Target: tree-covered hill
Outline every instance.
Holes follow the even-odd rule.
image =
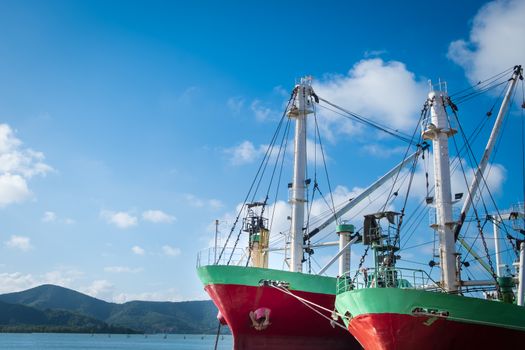
[[[77,320],[80,326],[83,322],[89,325],[89,320],[95,319],[102,323],[116,327],[124,327],[147,333],[215,333],[218,323],[216,317],[217,309],[211,301],[162,302],[134,301],[121,304],[111,303],[94,298],[70,289],[53,285],[43,285],[34,288],[19,292],[0,295],[0,301],[13,304],[11,312],[17,315],[17,321],[20,325],[25,320],[32,320],[45,323],[52,314],[43,315],[37,312],[58,313],[63,310],[86,318]],[[76,322],[72,317],[68,322]],[[24,309],[23,306],[32,308]],[[54,316],[59,317],[60,313]]]

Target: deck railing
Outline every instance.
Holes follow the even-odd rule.
[[[248,258],[248,254],[247,249],[239,248],[225,248],[223,252],[223,247],[218,247],[216,248],[212,247],[198,252],[196,266],[199,267],[209,265],[245,265]]]
[[[367,288],[404,288],[413,289],[440,290],[438,283],[432,279],[428,273],[422,270],[405,268],[389,267],[374,269],[376,268],[361,269],[356,275],[355,272],[338,278],[337,283],[337,294],[352,290]]]

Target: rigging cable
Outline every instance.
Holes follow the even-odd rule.
[[[522,94],[521,115],[521,132],[522,154],[522,185],[523,197],[524,209],[525,207],[525,118],[524,114],[525,108],[525,89],[523,79],[521,81]],[[524,214],[523,221],[523,227],[525,230],[525,216]]]
[[[459,130],[467,149],[467,153],[470,160],[473,165],[472,169],[479,169],[479,165],[476,159],[473,151],[467,139],[463,128],[459,120],[457,113],[457,108],[451,108],[456,122],[458,126]],[[482,182],[481,185],[484,186],[497,212],[498,217],[502,216],[497,207],[496,203],[488,185],[485,177],[482,173],[480,177]],[[450,106],[454,105],[449,99]],[[466,188],[470,191],[469,187]],[[508,109],[507,112],[508,114]],[[448,119],[448,114],[447,117]]]
[[[381,124],[363,116],[339,106],[323,98],[319,97],[319,100],[324,102],[340,111],[340,112],[334,110],[325,106],[321,105],[319,106],[339,115],[358,122],[365,125],[375,128],[386,133],[403,141],[407,143],[413,142],[409,135],[407,135],[397,130]]]
[[[472,208],[475,215],[477,228],[482,240],[484,249],[486,254],[488,255],[488,247],[484,236],[483,231],[476,206],[474,205]],[[460,124],[459,119],[456,112],[457,108],[451,101],[448,97],[448,104],[451,108],[455,117],[462,136],[465,142],[467,142],[466,137]],[[490,269],[491,274],[493,278],[496,282],[496,286],[499,295],[499,285],[497,280],[497,276],[490,256],[487,257]],[[474,197],[472,196],[471,189],[468,182],[463,164],[460,160],[460,165],[464,181],[467,187],[469,197],[473,199]],[[457,153],[459,150],[457,143],[456,136],[453,134],[452,139]],[[451,125],[451,121],[445,107],[445,112],[449,125]],[[480,168],[479,167],[476,162],[476,169]],[[483,173],[480,178],[484,179]],[[445,106],[445,102],[443,99],[443,103]],[[472,158],[474,158],[473,153],[472,154]],[[470,146],[467,147],[471,150]],[[469,253],[472,250],[468,250]]]
[[[254,187],[257,179],[262,170],[267,158],[270,153],[279,131],[281,128],[288,109],[291,104],[295,99],[295,89],[289,100],[276,130],[272,138],[272,141],[268,147],[254,178],[252,182],[241,207],[229,233],[225,243],[217,259],[216,263],[221,260],[221,258],[229,242],[247,202]],[[228,260],[227,265],[229,265],[231,261],[234,252],[238,243],[242,230],[242,228],[239,232],[230,256]]]

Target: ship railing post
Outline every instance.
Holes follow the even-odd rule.
[[[524,302],[524,298],[525,288],[524,284],[525,282],[525,242],[522,242],[520,246],[520,250],[519,271],[519,283],[518,290],[517,305],[522,306],[523,306]]]
[[[456,282],[457,284],[457,288],[458,294],[461,294],[461,278],[462,280],[461,273],[461,266],[462,264],[461,259],[461,255],[460,253],[456,253],[456,268],[457,278]]]
[[[501,217],[492,216],[493,222],[493,229],[494,241],[495,251],[496,267],[496,271],[497,277],[502,277],[502,273],[501,268],[502,270],[501,253],[499,237],[499,225],[501,221]]]

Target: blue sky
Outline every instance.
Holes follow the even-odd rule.
[[[16,291],[44,283],[57,283],[108,300],[182,300],[206,298],[194,270],[197,251],[207,248],[213,235],[213,220],[229,221],[249,187],[265,144],[269,143],[282,107],[297,78],[312,74],[315,88],[327,98],[388,125],[410,132],[425,99],[427,79],[445,79],[453,92],[525,60],[525,50],[517,44],[525,35],[525,1],[440,1],[438,10],[421,1],[317,2],[268,1],[256,3],[241,1],[201,2],[145,1],[14,1],[0,1],[0,160],[0,171],[0,292]],[[343,196],[368,185],[400,160],[403,144],[347,125],[326,116],[324,127],[331,180]],[[494,187],[514,186],[514,193],[520,193],[521,182],[510,176],[521,167],[502,151],[501,170],[494,172]],[[476,117],[465,116],[466,125],[475,125],[480,110],[493,103],[490,97],[473,107]],[[498,194],[503,206],[523,198],[504,195]]]

